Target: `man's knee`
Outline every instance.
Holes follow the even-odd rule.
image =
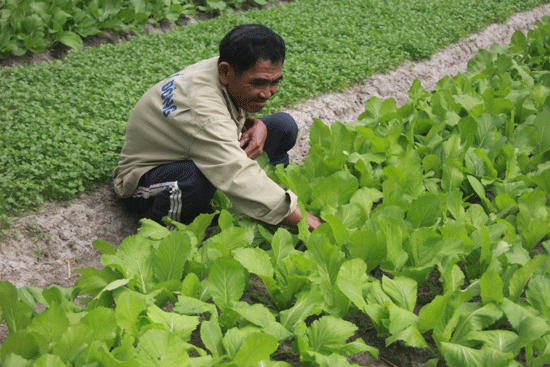
[[[281,113],[283,122],[282,124],[284,128],[284,137],[281,142],[282,147],[288,151],[294,147],[296,143],[298,135],[298,126],[296,122],[292,116],[287,113]]]
[[[295,120],[290,114],[283,112],[276,114],[279,121],[279,124],[282,128],[285,133],[288,137],[293,139],[296,140],[298,133],[298,126]]]
[[[272,135],[279,145],[278,149],[290,150],[295,145],[298,134],[298,126],[293,117],[289,114],[284,112],[280,112],[261,119],[265,123],[268,130],[268,134],[272,134]]]

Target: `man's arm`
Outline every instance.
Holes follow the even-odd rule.
[[[244,126],[246,130],[242,135],[239,141],[241,146],[249,158],[254,159],[263,153],[263,148],[267,135],[267,129],[265,125],[261,120],[250,117],[248,117]],[[298,224],[302,218],[301,212],[298,206],[296,206],[295,210],[286,218],[283,221],[284,224],[294,226]],[[310,231],[312,231],[319,226],[323,221],[307,212],[307,222]]]
[[[246,130],[242,135],[240,139],[240,144],[249,158],[254,159],[263,153],[263,148],[267,135],[267,129],[261,120],[250,117],[248,117],[244,126]],[[302,218],[301,212],[298,206],[296,206],[295,210],[286,218],[283,221],[284,224],[295,226],[299,223]],[[307,212],[307,222],[310,231],[311,231],[318,227],[323,221]]]
[[[296,206],[295,210],[286,218],[285,218],[282,223],[293,226],[297,226],[301,219],[302,219],[302,215],[299,206]],[[312,231],[318,227],[322,222],[319,218],[310,214],[310,213],[306,212],[307,216],[307,223],[310,231]]]

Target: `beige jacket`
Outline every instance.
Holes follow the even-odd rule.
[[[220,83],[217,68],[217,56],[190,66],[159,83],[144,94],[132,111],[127,127],[126,138],[119,163],[112,173],[115,191],[120,197],[130,197],[135,190],[142,175],[156,166],[188,159],[192,160],[211,183],[220,190],[246,215],[270,224],[277,224],[293,212],[297,203],[297,196],[290,191],[286,191],[270,179],[254,160],[249,159],[240,147],[238,139],[246,118],[245,112],[238,110],[231,100],[225,87]]]

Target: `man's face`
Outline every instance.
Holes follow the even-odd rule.
[[[237,107],[242,108],[250,113],[259,112],[265,105],[267,100],[276,93],[279,83],[282,78],[282,63],[278,63],[274,64],[270,61],[262,60],[258,60],[253,67],[239,74],[227,63],[223,62],[218,66],[218,70],[221,83],[226,86],[230,96]]]

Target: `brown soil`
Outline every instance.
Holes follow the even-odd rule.
[[[0,252],[0,281],[6,280],[19,287],[29,285],[46,288],[53,284],[65,287],[72,287],[78,275],[71,272],[76,268],[96,267],[101,268],[99,252],[92,247],[93,240],[100,239],[118,246],[123,239],[136,232],[138,224],[137,218],[125,210],[111,189],[111,182],[106,182],[68,202],[47,202],[34,212],[24,216],[14,222],[8,235],[1,239]],[[482,48],[488,48],[494,43],[509,43],[513,33],[518,30],[527,32],[545,15],[550,15],[550,3],[533,10],[515,15],[504,24],[493,24],[483,31],[469,36],[459,42],[434,55],[431,59],[406,63],[388,73],[374,76],[340,93],[330,94],[304,102],[287,111],[299,122],[300,133],[297,145],[291,152],[291,159],[296,162],[304,160],[307,155],[309,128],[316,118],[328,123],[338,120],[347,123],[356,121],[359,114],[363,112],[365,103],[373,95],[382,99],[395,98],[400,106],[408,99],[408,91],[414,79],[420,79],[425,89],[432,90],[439,79],[447,75],[451,77],[466,70],[467,62]],[[380,349],[380,359],[376,360],[366,352],[351,357],[355,364],[374,366],[423,366],[432,356],[427,351],[393,345],[386,349],[383,339],[378,338],[367,320],[356,317],[355,321],[360,328],[358,336],[363,337],[367,343]],[[64,55],[61,49],[37,55],[31,55],[2,62],[3,66],[18,64],[46,62]],[[116,41],[111,34],[107,38],[88,39],[88,44],[92,46],[97,44]],[[8,333],[3,323],[0,327],[0,344]],[[166,23],[161,31],[168,31],[172,25]]]

